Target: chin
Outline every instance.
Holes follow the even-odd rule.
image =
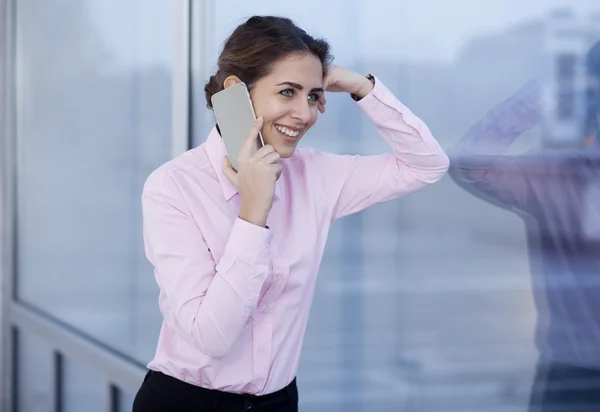
[[[296,150],[296,146],[292,147],[279,145],[273,145],[275,151],[279,154],[281,158],[288,158],[292,157]]]

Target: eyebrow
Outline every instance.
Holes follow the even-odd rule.
[[[275,85],[278,86],[286,85],[298,90],[303,90],[304,88],[303,86],[297,83],[288,81],[286,81]],[[322,93],[324,91],[322,87],[317,87],[319,88],[315,88],[311,89],[311,93],[317,92],[321,92]]]

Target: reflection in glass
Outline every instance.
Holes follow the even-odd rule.
[[[545,106],[555,103],[547,100],[549,85],[543,80],[531,81],[512,96],[492,109],[461,139],[456,147],[451,174],[456,182],[474,196],[517,214],[523,219],[526,229],[533,292],[537,311],[536,344],[539,354],[538,365],[531,393],[530,407],[532,412],[561,411],[575,411],[590,412],[600,410],[600,150],[597,116],[600,111],[596,98],[586,98],[598,94],[598,79],[594,73],[600,73],[600,41],[589,50],[586,58],[569,57],[560,64],[559,74],[568,77],[555,79],[561,85],[567,84],[558,97],[559,116],[585,125],[581,134],[565,140],[578,142],[571,147],[558,150],[548,149],[513,155],[506,153],[514,141],[525,131],[544,121]],[[570,108],[567,117],[561,109],[562,101],[572,101],[582,95],[589,106],[584,111],[586,118],[572,120]],[[580,61],[592,66],[582,73],[592,73],[592,77],[575,85],[575,64]],[[574,67],[564,68],[563,63]]]

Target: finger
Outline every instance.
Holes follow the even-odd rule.
[[[256,140],[261,129],[263,124],[263,116],[259,116],[255,121],[246,135],[243,142],[241,150],[247,153],[254,153],[256,150]]]
[[[222,170],[223,174],[227,177],[230,182],[234,184],[234,187],[236,185],[237,177],[237,173],[233,168],[227,156],[226,156],[224,160],[224,165]]]
[[[325,113],[325,109],[326,101],[324,94],[321,94],[321,95],[318,101],[318,109],[321,113]]]
[[[270,166],[275,174],[276,179],[277,181],[280,177],[282,173],[282,167],[280,163],[277,163]]]
[[[275,151],[272,145],[267,144],[259,149],[257,151],[254,155],[255,160],[259,160],[263,158],[271,153],[275,152]]]
[[[270,153],[260,160],[269,164],[279,164],[280,162],[280,156],[277,152],[274,152]]]

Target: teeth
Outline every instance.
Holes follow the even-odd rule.
[[[295,131],[291,130],[286,127],[279,126],[275,126],[277,130],[291,137],[294,137],[298,136],[299,132],[300,131]]]

